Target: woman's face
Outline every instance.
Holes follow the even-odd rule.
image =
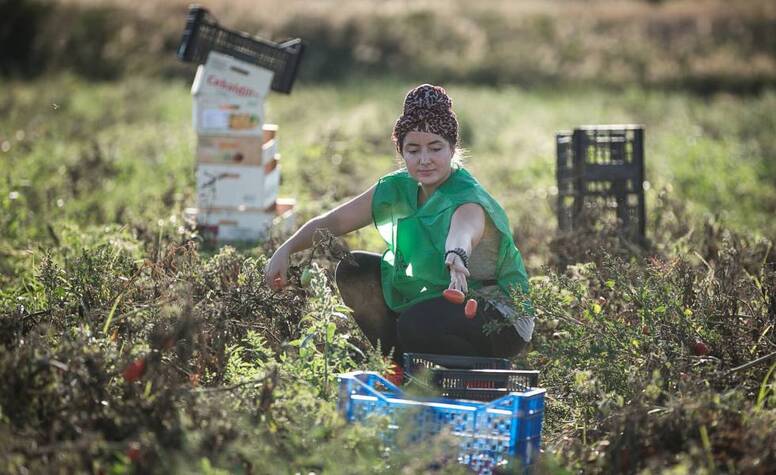
[[[423,186],[435,188],[444,182],[451,173],[451,163],[454,151],[448,141],[440,135],[426,132],[409,131],[404,139],[402,153],[409,174]]]

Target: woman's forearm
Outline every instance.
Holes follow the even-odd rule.
[[[269,261],[265,270],[265,281],[270,288],[278,289],[282,288],[288,283],[287,278],[287,272],[289,264],[289,258],[292,254],[312,247],[316,231],[323,229],[328,229],[331,220],[327,219],[327,215],[322,215],[312,219],[307,222],[280,246],[273,254]]]
[[[270,287],[278,289],[287,285],[287,272],[289,264],[289,258],[291,254],[307,249],[313,246],[317,231],[326,231],[335,236],[339,236],[360,228],[371,222],[371,201],[374,190],[374,186],[362,194],[335,209],[314,218],[308,221],[279,247],[272,255],[265,271],[265,281]]]
[[[281,249],[285,250],[289,255],[301,251],[308,249],[313,246],[313,244],[316,232],[324,230],[334,234],[327,224],[325,215],[321,215],[310,220],[300,228],[288,239],[281,245]]]
[[[306,223],[279,248],[287,251],[289,255],[312,247],[316,232],[320,230],[324,230],[335,236],[340,236],[365,226],[372,222],[371,205],[375,187],[374,185],[358,196],[326,213],[320,215],[310,220]]]
[[[467,230],[457,230],[457,232],[450,233],[447,238],[445,248],[446,250],[450,250],[460,248],[464,250],[467,256],[471,255],[471,252],[474,246],[472,233]]]

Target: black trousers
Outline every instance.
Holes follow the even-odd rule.
[[[380,276],[380,255],[368,252],[353,251],[353,262],[340,261],[336,270],[336,283],[345,304],[354,310],[354,319],[374,346],[379,342],[384,356],[394,349],[394,360],[401,363],[401,356],[404,352],[493,357],[511,357],[523,350],[527,344],[512,326],[502,328],[499,332],[485,335],[482,328],[486,323],[495,319],[505,319],[499,311],[488,305],[481,305],[475,318],[469,319],[464,316],[464,305],[455,305],[440,297],[421,302],[398,314],[387,307],[382,292]]]

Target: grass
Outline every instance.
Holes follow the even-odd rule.
[[[601,89],[524,89],[516,87],[491,88],[449,84],[461,126],[462,144],[468,152],[467,166],[504,205],[532,270],[546,262],[549,238],[554,232],[554,133],[586,123],[641,123],[646,128],[647,209],[658,207],[658,194],[667,192],[687,206],[690,217],[714,216],[724,225],[766,236],[776,233],[771,217],[776,205],[772,150],[776,147],[772,134],[776,95],[769,90],[757,96],[734,97],[723,94],[704,99],[690,94],[630,89],[618,92]],[[190,126],[191,103],[187,83],[136,79],[118,83],[87,84],[67,75],[28,84],[6,80],[2,142],[11,148],[2,154],[8,166],[2,185],[7,208],[31,215],[16,222],[20,235],[43,239],[41,224],[71,221],[91,224],[121,222],[151,228],[159,219],[180,218],[181,208],[195,205],[192,174],[195,137]],[[389,137],[404,94],[414,83],[394,79],[313,86],[301,83],[292,96],[272,95],[267,105],[269,120],[280,124],[283,177],[281,193],[298,199],[300,219],[305,219],[351,197],[397,165]],[[376,251],[381,245],[375,232],[368,230],[351,239],[350,243]]]

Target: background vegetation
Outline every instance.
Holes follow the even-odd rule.
[[[632,1],[586,0],[525,1],[491,0],[474,4],[463,0],[386,1],[374,0],[315,1],[289,0],[279,8],[276,0],[214,0],[205,4],[223,24],[278,41],[301,36],[310,45],[301,77],[305,80],[337,82],[355,75],[389,75],[435,82],[467,82],[479,84],[525,85],[581,83],[619,87],[626,83],[710,92],[721,90],[755,92],[773,84],[776,77],[776,7],[768,1],[748,0],[733,3],[717,0]],[[191,70],[180,65],[171,53],[178,45],[188,0],[128,2],[124,0],[15,0],[4,3],[0,34],[14,41],[3,41],[4,69],[27,74],[70,69],[91,78],[108,79],[141,72],[188,78]]]
[[[766,473],[776,464],[774,363],[776,314],[776,259],[774,253],[776,198],[776,119],[774,10],[770,2],[543,2],[356,2],[265,2],[212,2],[208,6],[224,24],[278,40],[299,35],[310,43],[301,78],[290,96],[270,95],[267,117],[280,125],[284,195],[297,198],[297,224],[360,191],[397,165],[388,137],[406,91],[420,81],[442,82],[454,99],[471,170],[505,207],[529,269],[539,318],[532,347],[515,363],[540,370],[548,394],[542,472]],[[0,470],[13,473],[78,472],[410,473],[463,470],[445,455],[445,441],[383,453],[374,427],[347,427],[336,415],[335,373],[351,369],[385,369],[353,324],[328,278],[331,265],[351,248],[381,250],[378,234],[369,228],[296,257],[291,289],[272,293],[262,282],[262,266],[282,235],[260,246],[205,249],[181,212],[194,204],[194,136],[190,123],[192,67],[173,58],[184,20],[185,2],[70,1],[56,3],[29,1],[0,4],[0,242]],[[640,123],[646,126],[648,249],[635,249],[608,227],[585,229],[572,236],[557,235],[554,217],[554,133],[584,123]],[[315,261],[312,284],[302,287],[298,274]]]

